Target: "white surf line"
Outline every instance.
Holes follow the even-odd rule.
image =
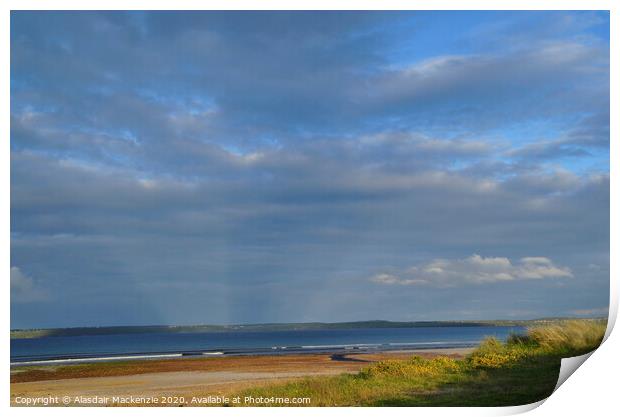
[[[445,341],[447,342],[399,342],[389,343],[386,345],[393,346],[405,346],[428,345],[445,345],[447,346],[455,344],[474,344],[481,343],[478,341],[449,341],[451,342]],[[461,346],[456,346],[459,347]]]
[[[303,349],[319,349],[340,348],[363,347],[376,348],[385,347],[408,346],[423,346],[442,345],[449,346],[453,345],[457,348],[464,344],[476,344],[480,341],[436,341],[432,342],[390,342],[381,344],[375,343],[370,343],[366,344],[362,343],[354,344],[328,345],[305,345],[300,347]]]
[[[323,349],[338,348],[359,347],[379,347],[382,345],[380,344],[342,344],[338,345],[305,345],[299,346],[303,349]]]
[[[89,358],[76,358],[62,359],[42,360],[15,362],[10,363],[11,366],[46,364],[68,363],[75,362],[101,361],[112,360],[139,359],[168,358],[173,357],[180,357],[183,355],[180,353],[173,354],[147,355],[123,356],[97,357]]]

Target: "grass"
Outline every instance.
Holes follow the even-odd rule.
[[[306,397],[311,399],[309,406],[502,406],[527,404],[544,399],[552,393],[558,378],[561,358],[584,354],[597,348],[601,343],[606,327],[606,322],[601,320],[571,320],[551,325],[529,328],[525,335],[513,335],[504,344],[493,338],[486,339],[469,357],[457,360],[445,357],[426,359],[415,356],[407,360],[389,360],[376,363],[355,374],[346,374],[330,377],[310,377],[290,382],[242,391],[239,396],[287,398]]]

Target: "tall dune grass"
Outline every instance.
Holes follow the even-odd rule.
[[[600,320],[572,320],[557,324],[531,328],[528,331],[528,337],[540,348],[546,351],[561,354],[576,354],[585,353],[593,350],[601,344],[607,325],[606,321]]]

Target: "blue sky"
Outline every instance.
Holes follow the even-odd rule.
[[[609,293],[609,15],[605,12],[436,12],[11,12],[11,327],[37,327],[139,324],[380,320],[435,320],[605,315]]]

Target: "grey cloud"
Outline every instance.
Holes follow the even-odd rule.
[[[38,302],[43,300],[47,300],[49,296],[47,292],[43,289],[29,276],[25,274],[17,267],[13,266],[10,270],[10,280],[11,300],[17,303],[27,303]]]
[[[586,117],[564,135],[559,138],[548,140],[541,139],[520,147],[507,151],[507,157],[516,158],[526,161],[531,161],[535,160],[544,161],[551,161],[567,157],[576,159],[596,155],[606,154],[609,150],[609,113],[603,109],[600,113]]]
[[[601,112],[608,104],[608,51],[602,46],[589,42],[525,39],[517,43],[518,47],[503,54],[483,54],[434,57],[401,69],[390,68],[380,51],[389,38],[385,30],[371,30],[373,24],[386,18],[381,14],[310,14],[271,16],[226,15],[225,24],[219,17],[206,14],[167,16],[155,14],[131,14],[125,18],[130,22],[137,20],[148,29],[150,35],[145,41],[131,34],[132,25],[120,24],[115,14],[51,14],[49,19],[57,23],[45,25],[54,35],[19,30],[20,25],[38,17],[31,14],[15,14],[13,70],[20,73],[24,84],[14,83],[13,94],[53,113],[55,119],[105,129],[111,125],[121,127],[146,140],[168,141],[183,116],[177,115],[176,124],[169,117],[179,99],[207,98],[217,113],[207,125],[192,117],[203,129],[182,131],[204,139],[224,135],[231,141],[250,146],[283,134],[294,137],[308,130],[327,133],[358,132],[368,129],[384,130],[387,125],[410,129],[415,126],[441,129],[445,124],[478,131],[491,129],[506,123],[518,123],[528,117],[560,117],[583,110]],[[54,44],[66,37],[76,44],[66,52]],[[186,20],[194,23],[178,26],[160,23]],[[576,76],[582,80],[579,88],[567,87]],[[248,26],[238,26],[237,20],[255,22]],[[144,92],[150,92],[151,100],[145,100]],[[252,68],[252,77],[247,76],[246,68]],[[26,87],[38,85],[36,93]],[[245,27],[244,31],[234,31],[233,27]]]
[[[523,118],[535,116],[558,117],[563,112],[573,112],[580,107],[584,110],[604,112],[608,101],[607,87],[609,82],[608,75],[603,69],[609,64],[607,48],[587,46],[576,42],[552,42],[528,40],[527,47],[499,55],[439,56],[404,68],[387,71],[378,75],[371,88],[359,92],[363,95],[368,95],[367,102],[376,104],[380,111],[389,111],[417,121],[423,117],[432,120],[445,117],[476,130],[484,126],[491,128],[494,123],[517,123]],[[566,88],[575,77],[589,79],[579,88]],[[476,97],[475,104],[467,101],[467,97]],[[540,96],[545,96],[544,106]]]

